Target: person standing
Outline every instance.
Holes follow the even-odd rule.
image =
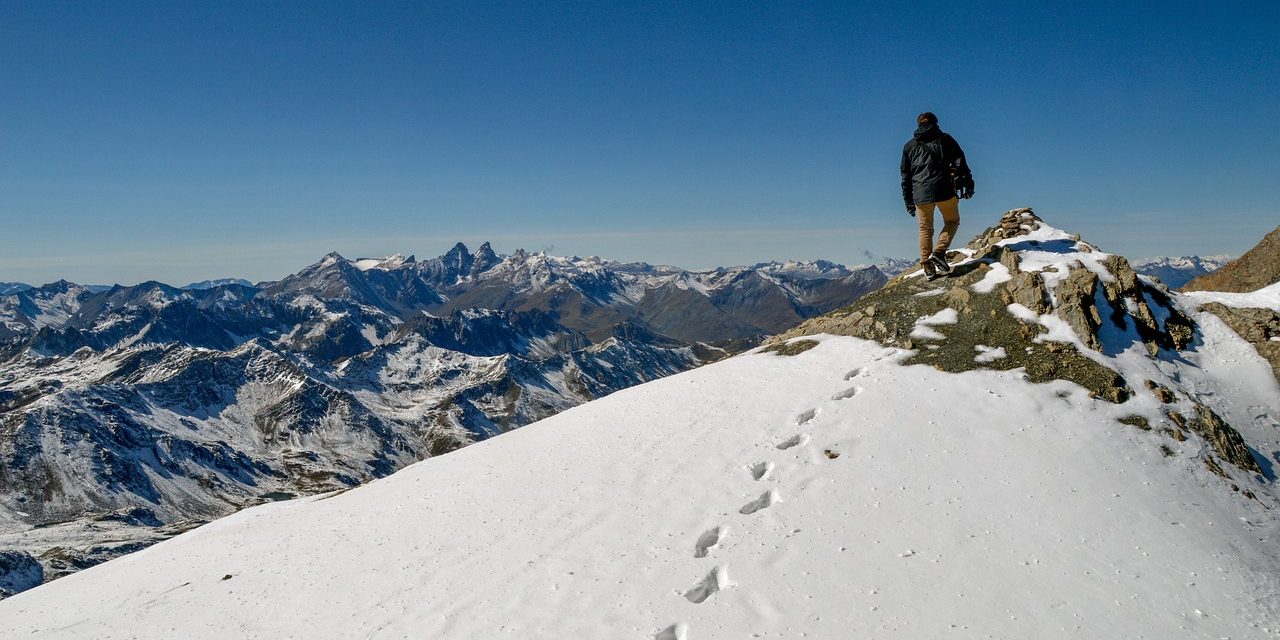
[[[902,190],[908,214],[918,218],[921,264],[928,281],[951,272],[951,268],[946,259],[946,252],[959,225],[958,199],[973,197],[974,182],[963,151],[954,138],[939,128],[937,118],[932,112],[923,112],[917,118],[918,127],[913,136],[904,146],[901,163]],[[943,227],[935,244],[933,240],[935,208],[941,211]]]

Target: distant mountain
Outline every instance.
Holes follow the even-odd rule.
[[[0,295],[5,295],[33,288],[32,286],[24,283],[18,283],[0,282]]]
[[[890,276],[895,276],[907,270],[917,266],[920,260],[913,258],[884,258],[875,264],[881,271]]]
[[[1199,256],[1167,257],[1146,258],[1138,260],[1133,263],[1133,268],[1137,273],[1159,278],[1162,283],[1171,288],[1176,289],[1181,287],[1196,277],[1215,271],[1230,261],[1232,257],[1223,255],[1203,257]]]
[[[1182,287],[1186,291],[1218,291],[1242,293],[1258,290],[1280,281],[1280,225],[1264,237],[1258,244],[1237,259],[1213,273],[1196,278]]]
[[[187,290],[205,290],[223,286],[235,285],[249,287],[254,284],[247,280],[236,278],[223,278],[225,279],[207,280],[191,283],[180,288]]]
[[[442,256],[420,261],[411,256],[348,260],[335,253],[279,281],[248,285],[239,280],[185,289],[154,282],[97,291],[64,281],[0,296],[0,538],[0,549],[17,549],[40,561],[42,580],[64,575],[260,501],[353,487],[416,461],[502,433],[618,390],[714,361],[808,318],[847,304],[888,280],[877,267],[850,268],[828,262],[777,262],[705,271],[526,252],[498,255],[487,242],[473,253],[461,243]]]
[[[952,254],[953,274],[930,282],[914,269],[854,303],[806,323],[755,351],[626,390],[350,491],[245,510],[130,557],[0,602],[0,637],[48,640],[127,637],[139,640],[254,638],[608,639],[703,640],[715,638],[914,639],[1275,639],[1280,628],[1280,396],[1270,369],[1237,335],[1194,305],[1196,298],[1137,275],[1127,262],[1021,208]],[[253,365],[258,386],[237,393],[242,407],[261,401],[270,385],[300,389],[295,411],[312,412],[352,388],[349,423],[370,393],[385,399],[371,415],[401,416],[432,392],[413,385],[419,375],[443,375],[435,389],[491,376],[483,366],[455,376],[429,348],[407,345],[354,358],[322,384]],[[255,422],[263,447],[289,447],[294,464],[311,465],[331,455],[318,441],[389,457],[371,434],[391,425],[368,416],[367,429],[343,430],[334,416],[307,430]],[[220,407],[218,397],[182,394],[186,383],[220,368],[198,366],[180,382],[139,382],[130,403],[172,420],[165,406]],[[409,342],[440,343],[493,333],[495,315],[461,313],[458,319],[426,318],[410,330]],[[0,561],[14,567],[0,589],[38,584],[42,562],[68,555],[52,548],[39,559],[12,552]],[[269,477],[254,466],[249,441],[191,458],[223,461],[249,478]],[[549,318],[531,318],[503,337],[544,347]],[[1280,309],[1280,290],[1270,295],[1215,294],[1219,302]],[[138,511],[107,514],[93,524],[105,531],[151,518]],[[151,448],[135,441],[135,460],[173,459],[172,439]],[[86,436],[68,423],[66,439],[47,438],[28,447],[76,447]],[[162,379],[185,355],[122,375]],[[469,404],[479,411],[524,397],[511,391]],[[609,357],[579,381],[631,366]],[[546,398],[560,379],[550,376],[525,388]],[[125,415],[92,437],[129,432]],[[256,347],[234,356],[252,361],[273,357]],[[232,483],[212,470],[200,479]]]

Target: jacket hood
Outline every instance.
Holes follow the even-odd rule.
[[[924,125],[917,128],[914,133],[914,137],[921,142],[929,142],[941,136],[942,132],[936,123]]]

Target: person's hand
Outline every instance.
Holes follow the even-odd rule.
[[[916,213],[916,208],[912,205],[907,205],[907,212],[911,217],[915,217]]]
[[[957,179],[956,184],[958,195],[961,199],[967,199],[972,197],[974,193],[974,182],[971,176],[966,175]]]
[[[974,192],[973,186],[969,185],[964,185],[960,187],[959,194],[960,199],[968,199],[972,197]]]

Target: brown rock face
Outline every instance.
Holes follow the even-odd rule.
[[[1182,287],[1181,291],[1204,291],[1249,292],[1265,287],[1280,280],[1280,226],[1262,238],[1261,242],[1239,258],[1217,270],[1194,279]]]
[[[1201,404],[1196,405],[1197,416],[1187,424],[1191,429],[1213,445],[1214,449],[1227,461],[1242,469],[1259,474],[1263,473],[1239,433],[1208,407]]]
[[[1096,305],[1095,290],[1099,281],[1097,275],[1085,268],[1072,269],[1069,276],[1056,287],[1055,294],[1058,304],[1058,314],[1075,332],[1088,347],[1096,351],[1103,351],[1098,335],[1103,320]]]

